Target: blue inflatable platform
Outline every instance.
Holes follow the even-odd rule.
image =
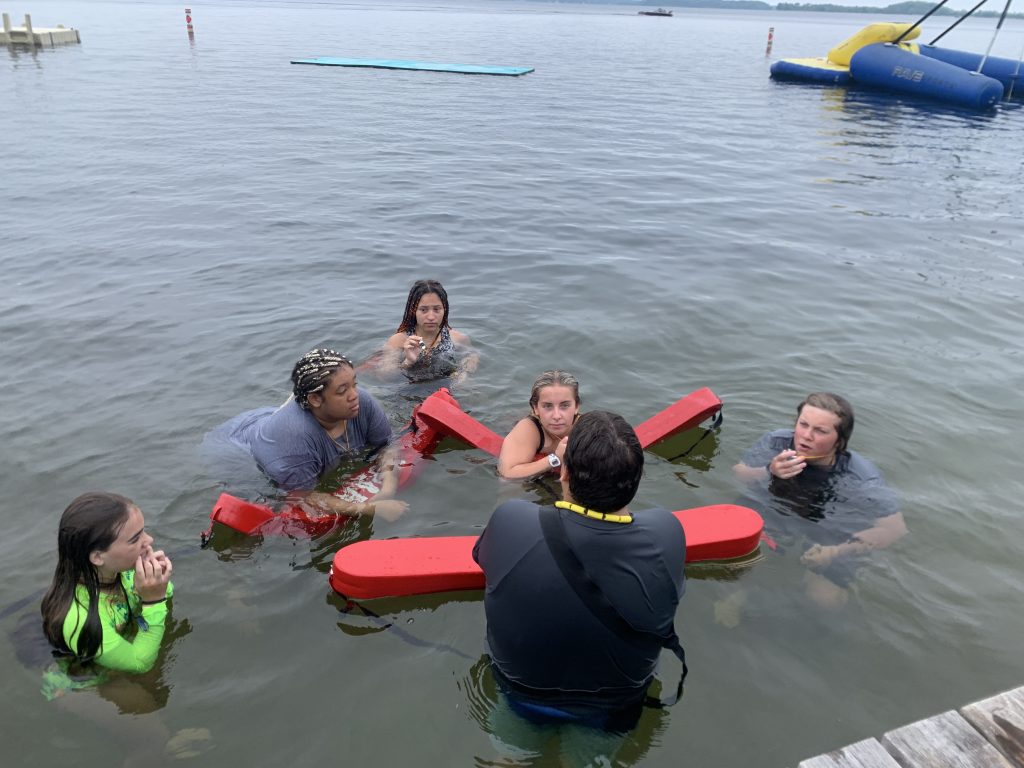
[[[304,64],[330,66],[413,70],[424,71],[507,76],[520,76],[534,71],[533,67],[514,67],[452,64],[380,59],[358,59],[327,57],[317,57],[319,58],[290,60],[292,64]]]
[[[1013,95],[1024,99],[1024,86],[1019,70],[1022,66],[1013,60],[989,57],[981,74],[974,74],[982,60],[980,55],[914,43],[920,32],[919,25],[906,22],[878,22],[867,26],[829,51],[827,57],[778,60],[771,67],[772,79],[834,85],[865,86],[885,91],[929,99],[960,107],[978,110],[992,109],[1013,87]]]
[[[826,58],[820,58],[784,59],[774,62],[770,69],[770,74],[773,79],[787,81],[820,83],[830,85],[848,86],[851,81],[849,67],[834,64]]]
[[[982,74],[995,79],[1001,82],[1008,96],[1012,93],[1015,98],[1024,98],[1024,70],[1020,62],[1012,59],[991,56],[986,59]],[[983,57],[979,54],[921,44],[920,49],[921,55],[942,61],[970,71],[976,71]]]
[[[998,81],[985,75],[975,74],[952,64],[910,52],[890,44],[876,43],[860,49],[850,59],[850,73],[856,83],[896,92],[933,99],[971,109],[982,110],[991,108],[1003,98],[1003,85]]]

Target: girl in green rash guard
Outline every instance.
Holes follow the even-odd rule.
[[[81,495],[68,506],[61,518],[58,539],[58,561],[52,583],[43,600],[41,608],[44,632],[57,652],[69,655],[79,662],[92,662],[105,668],[138,673],[148,671],[154,665],[163,637],[168,608],[167,601],[174,591],[170,579],[173,564],[162,551],[152,549],[153,538],[145,531],[142,511],[126,497],[111,493],[94,492]]]

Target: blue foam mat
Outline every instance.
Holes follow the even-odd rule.
[[[304,64],[330,66],[394,69],[493,75],[518,76],[534,71],[533,67],[518,67],[471,65],[380,59],[357,59],[330,57],[316,57],[318,58],[290,60],[292,64]]]

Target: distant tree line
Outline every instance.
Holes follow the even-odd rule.
[[[922,2],[915,0],[910,0],[905,2],[895,3],[884,7],[862,6],[844,6],[828,3],[821,4],[809,3],[791,3],[781,2],[776,5],[776,10],[785,11],[842,12],[847,13],[888,13],[913,16],[923,16],[937,4],[932,2]],[[944,6],[936,11],[933,15],[938,16],[960,16],[966,11],[950,9]],[[1002,11],[977,11],[972,15],[978,17],[998,17]],[[1008,14],[1008,17],[1022,18],[1024,14]]]
[[[794,11],[887,14],[914,16],[922,16],[932,9],[937,3],[916,0],[894,3],[884,7],[870,6],[844,6],[831,3],[808,3],[780,2],[774,5],[758,0],[659,0],[642,0],[637,5],[713,9]],[[966,11],[942,7],[933,15],[940,16],[958,16]],[[998,17],[1001,11],[977,11],[972,16],[981,17]],[[601,2],[620,3],[622,0],[578,0],[582,2]],[[1008,18],[1024,18],[1024,14],[1010,13]]]

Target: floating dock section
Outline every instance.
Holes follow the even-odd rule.
[[[1024,768],[1024,686],[975,703],[908,725],[885,734],[881,740],[867,739],[843,748],[799,763],[800,768]]]
[[[290,60],[292,64],[306,64],[313,65],[408,70],[470,74],[509,76],[520,76],[534,71],[533,67],[520,67],[473,65],[454,64],[382,59],[359,59],[328,57]]]
[[[23,45],[35,47],[75,44],[82,43],[78,30],[61,26],[54,28],[34,28],[29,14],[24,15],[24,27],[13,27],[8,13],[2,13],[3,30],[0,34],[0,44],[15,45]]]

